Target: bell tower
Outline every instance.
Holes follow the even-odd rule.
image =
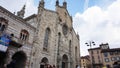
[[[66,0],[64,0],[63,5],[64,8],[67,8],[67,4]]]
[[[59,6],[59,0],[56,0],[56,6]]]
[[[45,2],[43,1],[45,0],[41,0],[39,3],[38,10],[38,15],[42,10],[43,12]]]

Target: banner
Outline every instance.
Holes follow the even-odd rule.
[[[10,37],[6,34],[5,34],[1,36],[0,39],[0,51],[6,52],[9,45],[10,39]]]
[[[8,47],[0,44],[0,51],[5,52],[6,52]]]

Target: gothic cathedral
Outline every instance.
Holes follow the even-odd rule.
[[[1,6],[0,7],[0,37],[6,38],[10,40],[8,46],[2,44],[2,42],[0,42],[0,61],[0,68],[4,65],[8,65],[14,62],[16,62],[15,64],[16,68],[45,68],[49,65],[54,66],[57,68],[76,68],[76,66],[80,65],[80,46],[79,41],[80,43],[79,35],[75,33],[73,26],[73,22],[72,18],[68,12],[67,9],[67,3],[68,2],[64,1],[62,6],[59,5],[59,0],[56,0],[56,6],[55,4],[56,9],[55,11],[47,9],[44,7],[45,1],[43,0],[41,0],[38,7],[38,13],[25,18],[23,18],[25,13],[25,4],[23,7],[20,11],[17,12],[17,15],[14,14],[10,12],[6,9]],[[1,47],[4,47],[4,49],[1,49]]]

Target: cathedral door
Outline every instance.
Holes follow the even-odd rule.
[[[68,59],[67,55],[63,55],[62,60],[62,68],[68,68]]]
[[[41,61],[40,68],[47,68],[48,62],[48,60],[45,56]]]

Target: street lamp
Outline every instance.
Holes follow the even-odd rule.
[[[95,46],[95,42],[94,41],[90,41],[87,43],[88,42],[84,43],[88,46],[90,46],[90,51],[92,48],[92,46]],[[91,54],[91,68],[95,68],[93,66],[93,56],[92,58],[93,54],[92,52]]]
[[[93,41],[89,41],[89,43],[85,42],[87,43],[85,43],[88,47],[89,45],[91,50],[92,46],[92,45],[95,45],[95,42]]]

